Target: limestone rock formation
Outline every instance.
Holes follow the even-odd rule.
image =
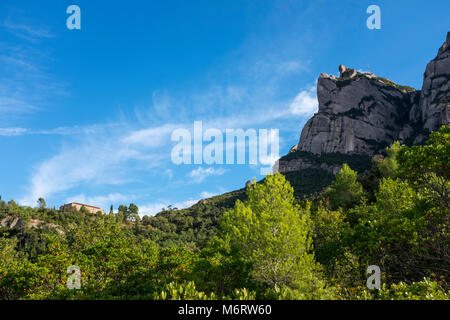
[[[307,169],[320,169],[331,172],[331,173],[336,174],[340,170],[341,166],[340,164],[334,164],[320,163],[316,163],[312,162],[305,158],[301,158],[285,161],[287,160],[279,160],[278,165],[278,171],[283,173],[288,172],[297,171]]]
[[[6,217],[0,221],[0,225],[3,227],[8,227],[12,229],[15,228],[20,228],[24,226],[24,222],[20,218],[16,217]]]
[[[56,224],[52,223],[45,223],[44,221],[37,219],[32,219],[27,223],[24,222],[21,218],[12,216],[8,216],[0,220],[0,226],[3,227],[12,228],[10,229],[19,228],[24,228],[26,224],[27,228],[34,228],[49,227],[55,229],[58,233],[62,234],[66,233],[62,230],[62,227]]]
[[[423,122],[423,127],[431,131],[437,130],[442,124],[449,125],[450,123],[450,32],[448,32],[446,41],[439,50],[437,57],[430,62],[427,66],[424,75],[424,80],[420,98],[420,110]]]
[[[316,154],[327,153],[337,153],[370,155],[377,154],[397,139],[404,144],[408,141],[418,143],[422,142],[425,137],[424,133],[438,129],[443,124],[449,125],[450,121],[450,34],[449,31],[446,41],[439,50],[437,57],[430,62],[425,71],[422,91],[418,91],[412,88],[398,85],[388,79],[382,78],[370,73],[362,73],[342,65],[339,66],[339,78],[322,73],[318,79],[317,88],[317,94],[319,105],[319,110],[306,124],[302,131],[299,143],[296,149]]]

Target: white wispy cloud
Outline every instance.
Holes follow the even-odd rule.
[[[134,182],[140,178],[139,173],[148,173],[151,169],[173,180],[171,186],[179,182],[185,186],[186,175],[192,178],[193,182],[203,182],[207,177],[224,175],[225,169],[202,166],[189,172],[192,167],[186,167],[184,172],[177,167],[176,174],[170,167],[171,132],[177,128],[185,128],[191,131],[194,120],[203,120],[204,130],[209,128],[226,129],[271,128],[283,125],[283,120],[309,115],[314,109],[309,88],[294,97],[296,88],[286,90],[285,85],[308,68],[308,62],[301,53],[302,47],[309,52],[309,44],[317,41],[304,42],[303,24],[298,23],[301,31],[290,37],[266,37],[257,48],[254,41],[247,42],[243,47],[232,53],[231,60],[206,74],[208,85],[171,92],[164,88],[153,91],[141,109],[134,107],[138,121],[125,121],[120,129],[98,126],[75,126],[41,129],[21,128],[24,124],[16,124],[6,121],[0,124],[0,136],[37,135],[77,135],[68,139],[62,138],[64,144],[59,151],[36,165],[29,179],[29,188],[22,200],[33,205],[38,197],[52,197],[106,206],[111,202],[130,201],[130,196],[126,196],[121,192],[98,195],[96,190],[92,195],[87,190],[70,198],[66,195],[93,185],[99,189],[107,185]],[[7,20],[0,26],[18,37],[29,41],[25,46],[7,47],[0,43],[0,94],[0,123],[4,114],[19,114],[30,113],[45,108],[45,103],[55,96],[45,92],[56,92],[47,88],[60,87],[45,67],[49,58],[40,46],[30,50],[34,44],[41,43],[54,36],[51,30],[38,23],[23,23],[24,20]],[[171,204],[179,208],[187,207],[197,202],[197,198],[174,202],[159,200],[139,206],[141,214],[154,214]],[[198,199],[216,195],[205,190],[199,195]]]
[[[19,136],[25,134],[27,131],[27,129],[18,127],[14,128],[0,128],[0,136]]]
[[[60,127],[49,129],[34,130],[26,128],[16,127],[12,127],[0,128],[0,136],[9,136],[32,135],[73,135],[90,134],[94,134],[108,128],[118,127],[118,124],[111,123],[111,124],[88,125],[84,126],[70,126]]]
[[[173,170],[168,168],[168,169],[165,170],[165,173],[169,179],[170,180],[172,179],[174,175]]]
[[[165,201],[157,201],[153,203],[149,203],[139,206],[139,212],[141,216],[146,215],[154,215],[162,211],[162,207],[167,209],[170,204],[174,208],[181,209],[188,208],[200,201],[202,199],[209,198],[220,194],[226,192],[226,190],[220,187],[220,192],[211,192],[207,191],[201,192],[198,199],[189,199],[184,201],[180,201],[173,203],[169,201],[163,200]]]
[[[25,197],[20,200],[22,204],[33,204],[40,197],[48,197],[88,183],[105,184],[117,184],[131,181],[126,175],[141,166],[146,169],[154,168],[163,163],[170,163],[171,146],[170,137],[173,130],[179,128],[185,128],[192,131],[193,123],[183,124],[168,123],[163,125],[134,130],[129,129],[126,125],[114,124],[66,127],[60,127],[48,130],[30,130],[23,128],[0,128],[0,135],[43,134],[73,135],[78,133],[80,137],[74,145],[67,145],[57,154],[37,165],[30,179],[30,187]],[[219,118],[212,118],[204,123],[204,131],[208,128],[217,128],[221,130],[228,128],[244,128],[251,124],[257,126],[277,118],[289,116],[287,111],[271,113],[271,110],[253,115],[244,116],[240,115]],[[225,173],[226,169],[210,167],[206,168],[200,167],[188,173],[194,183],[200,183],[210,176],[219,176]],[[163,167],[169,178],[173,176],[173,172]],[[277,159],[262,159],[271,163]],[[133,166],[128,165],[130,161],[136,162]]]
[[[160,163],[165,163],[159,171],[166,172],[169,177],[173,176],[173,171],[167,171],[167,165],[170,161],[171,148],[173,144],[170,140],[172,131],[178,128],[185,128],[192,132],[193,128],[193,122],[178,123],[168,123],[162,125],[136,129],[125,124],[62,127],[46,130],[30,130],[22,128],[6,128],[0,129],[0,134],[5,135],[36,134],[81,135],[75,144],[66,146],[57,154],[37,165],[30,179],[30,187],[27,194],[22,200],[23,204],[33,203],[40,197],[47,197],[88,183],[105,184],[116,184],[128,181],[127,173],[133,173],[140,166],[146,170],[157,167]],[[279,105],[255,113],[248,110],[243,113],[221,117],[215,117],[211,115],[203,123],[203,130],[210,128],[217,128],[223,131],[228,128],[247,128],[251,126],[257,128],[269,124],[278,119],[291,117],[293,112],[298,113],[297,109],[284,108],[280,111]],[[223,175],[227,170],[210,167],[206,168],[200,167],[188,173],[193,183],[202,183],[207,177]],[[306,90],[307,98],[301,92],[294,101],[304,106],[306,101],[307,109],[311,110],[312,89]],[[278,159],[261,159],[271,163]],[[135,163],[130,167],[130,160]]]
[[[39,70],[38,66],[37,66],[33,63],[27,59],[19,52],[18,53],[16,48],[15,53],[13,49],[13,52],[9,51],[8,54],[1,54],[0,57],[0,61],[5,64],[11,66],[15,66],[31,72],[38,72]]]
[[[51,98],[59,95],[66,94],[64,87],[48,70],[49,63],[53,58],[46,46],[41,46],[41,40],[55,37],[50,30],[38,21],[34,21],[15,13],[1,22],[0,23],[0,30],[13,34],[18,38],[7,41],[0,41],[0,70],[2,70],[0,77],[0,125],[3,125],[19,118],[23,120],[24,114],[35,112],[43,109],[44,106],[50,103]]]
[[[10,96],[5,96],[0,94],[0,115],[11,114],[25,113],[33,111],[37,109],[35,106],[21,99]]]
[[[298,115],[309,116],[313,115],[318,109],[318,101],[316,95],[316,87],[312,85],[309,89],[303,90],[299,93],[297,95],[292,102],[289,107],[290,112],[294,115]]]
[[[208,167],[209,168],[197,167],[199,168],[193,170],[189,173],[189,177],[193,178],[193,181],[197,183],[203,182],[208,176],[219,176],[224,174],[227,170],[226,170],[222,168],[218,168]]]
[[[258,60],[253,66],[251,70],[254,78],[260,79],[264,79],[266,76],[271,78],[264,81],[270,81],[271,84],[275,84],[282,79],[298,73],[307,69],[307,63],[297,60],[285,60],[277,56],[271,56],[262,60]]]
[[[221,130],[237,128],[243,129],[273,127],[277,120],[290,119],[294,115],[308,115],[314,108],[311,102],[311,93],[309,89],[293,98],[291,92],[281,98],[278,94],[284,80],[289,79],[308,69],[308,62],[297,57],[299,50],[292,50],[290,54],[278,46],[273,50],[253,50],[253,48],[244,48],[250,55],[236,65],[236,70],[229,73],[227,77],[234,80],[213,79],[208,87],[192,88],[187,92],[178,92],[172,93],[164,89],[152,91],[151,106],[146,105],[136,112],[140,128],[131,127],[131,122],[123,125],[122,130],[76,127],[63,127],[45,130],[36,130],[14,127],[0,129],[0,135],[43,134],[72,135],[82,135],[76,141],[62,147],[61,151],[36,165],[29,181],[30,187],[22,201],[35,204],[37,198],[64,194],[73,189],[94,184],[98,185],[117,184],[133,181],[137,176],[136,171],[145,168],[145,170],[155,168],[171,179],[175,176],[173,171],[166,166],[170,161],[170,150],[173,145],[170,140],[171,132],[177,128],[185,128],[191,131],[194,120],[203,120],[204,128],[216,128]],[[19,95],[8,86],[2,93],[1,87],[2,81],[0,76],[0,97],[17,99],[16,105],[19,106],[20,98],[24,96],[21,109],[36,110],[43,96],[36,97],[30,88],[45,76],[49,78],[42,70],[42,60],[31,59],[30,52],[16,51],[12,54],[4,53],[0,59],[2,63],[20,70],[20,75],[33,71],[32,83],[24,84]],[[46,27],[30,29],[27,24],[9,23],[6,27],[10,32],[22,37],[41,40],[54,36]],[[189,176],[194,183],[204,182],[207,177],[224,175],[225,169],[210,167],[206,168],[200,167],[189,172],[182,173],[181,177]],[[166,201],[157,201],[140,207],[142,213],[157,213],[162,207],[166,207],[171,203]],[[109,195],[98,196],[82,193],[77,196],[80,200],[93,201],[110,201]],[[190,199],[173,205],[179,207],[191,205],[199,200]],[[210,197],[213,193],[203,192],[199,198]],[[225,70],[219,69],[210,72],[218,74]],[[277,159],[263,159],[271,162]],[[289,39],[285,39],[290,44],[294,43]],[[254,51],[262,53],[254,55]]]
[[[50,132],[69,133],[78,132],[83,133],[74,145],[67,145],[57,154],[37,165],[30,179],[30,187],[26,194],[19,202],[24,205],[33,204],[40,197],[48,197],[61,192],[70,190],[78,186],[88,184],[106,185],[111,184],[121,184],[132,181],[132,177],[140,167],[146,170],[160,166],[162,159],[170,157],[170,152],[165,153],[155,152],[147,144],[143,150],[134,137],[140,136],[137,131],[127,130],[125,125],[119,128],[115,125],[96,126],[94,130],[83,129],[79,131],[71,129],[55,130]],[[160,146],[162,141],[168,140],[165,135],[151,136],[154,146]],[[142,135],[144,141],[148,136]],[[132,166],[129,161],[135,162]],[[148,129],[152,131],[158,130]]]
[[[54,35],[47,27],[33,23],[25,24],[27,23],[17,23],[13,22],[9,19],[6,19],[1,25],[7,30],[16,36],[25,39],[29,41],[35,41],[40,38],[53,38]]]
[[[145,204],[141,206],[139,206],[139,214],[142,216],[146,215],[151,216],[152,216],[162,211],[163,208],[167,209],[170,204],[173,208],[182,209],[190,207],[198,202],[201,199],[191,199],[189,200],[172,203],[169,201],[160,201],[152,203]]]
[[[156,127],[152,127],[135,131],[124,137],[122,141],[127,144],[138,145],[152,148],[160,146],[169,141],[172,132],[180,125],[170,124],[171,123]]]
[[[167,208],[168,204],[169,206],[171,204],[168,202],[157,202],[153,203],[146,204],[139,206],[139,212],[141,216],[148,215],[148,216],[152,216],[162,211],[163,208]]]
[[[200,194],[201,198],[209,198],[217,195],[220,193],[216,193],[205,191]]]

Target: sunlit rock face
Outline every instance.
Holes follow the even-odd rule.
[[[424,75],[424,80],[420,98],[420,114],[423,120],[424,124],[423,126],[430,131],[436,131],[442,124],[449,125],[450,123],[450,32],[448,32],[446,41],[439,50],[437,57],[430,62],[427,66]],[[416,116],[417,113],[415,109],[412,116]]]
[[[450,94],[450,68],[449,33],[446,41],[439,51],[437,57],[430,62],[425,72],[422,92],[408,87],[398,85],[388,79],[382,78],[370,73],[361,73],[342,65],[339,66],[339,78],[322,73],[318,79],[317,88],[317,94],[319,105],[319,110],[306,124],[303,129],[296,149],[317,154],[326,153],[362,154],[371,155],[378,153],[397,139],[401,142],[422,143],[426,136],[426,132],[437,130],[443,124],[449,124],[450,110],[449,98]]]

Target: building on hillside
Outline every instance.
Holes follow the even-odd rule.
[[[61,209],[59,210],[65,211],[76,210],[78,211],[83,207],[89,212],[94,214],[100,211],[103,215],[106,212],[102,209],[98,207],[90,205],[74,202],[71,203],[65,204],[59,208]]]

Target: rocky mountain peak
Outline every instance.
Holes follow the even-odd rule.
[[[338,68],[340,74],[340,78],[343,79],[345,78],[350,79],[355,77],[359,74],[358,73],[356,70],[345,67],[347,66],[341,65]]]
[[[441,125],[450,123],[450,32],[448,32],[446,41],[439,50],[437,57],[428,64],[424,76],[423,89],[419,91],[409,87],[399,85],[388,79],[379,77],[371,73],[362,73],[343,65],[339,65],[339,78],[322,72],[317,83],[317,94],[319,105],[319,110],[306,124],[303,129],[296,150],[310,152],[315,154],[328,153],[371,155],[376,154],[396,140],[405,143],[419,143],[424,140],[427,132],[437,130]]]
[[[442,45],[438,52],[438,56],[442,55],[445,53],[443,52],[448,52],[450,49],[450,30],[447,34],[446,42]]]

